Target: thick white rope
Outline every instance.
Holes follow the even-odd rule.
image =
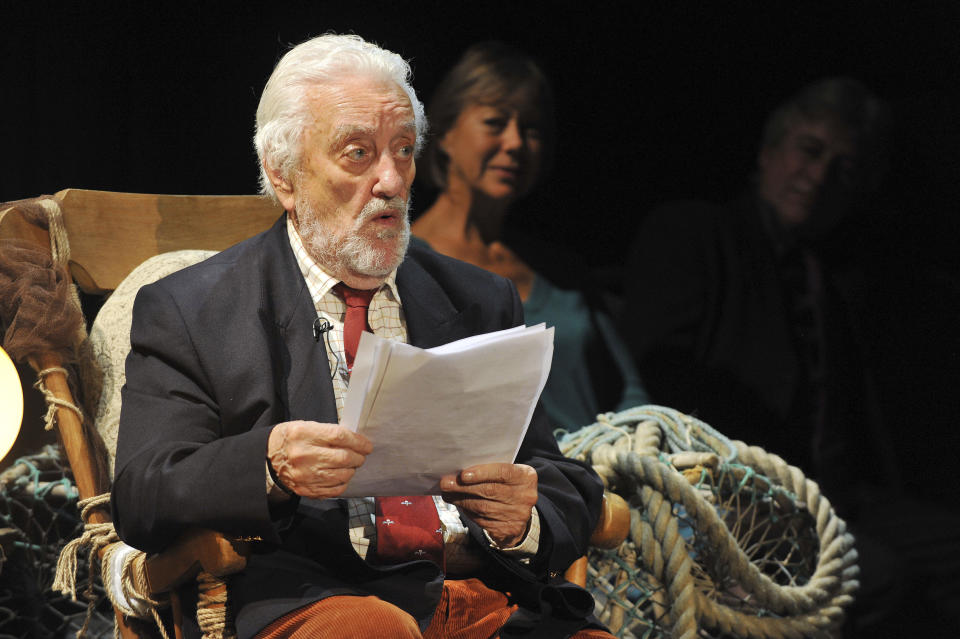
[[[851,603],[858,573],[853,538],[814,482],[776,456],[731,440],[699,421],[671,409],[647,405],[619,413],[600,415],[596,424],[560,438],[563,454],[590,461],[607,486],[634,487],[635,496],[623,495],[633,502],[631,537],[637,548],[644,571],[665,587],[670,613],[660,621],[669,624],[672,636],[693,639],[701,626],[745,637],[826,637],[842,623],[844,608]],[[755,481],[754,488],[763,491],[775,485],[793,494],[815,518],[820,547],[813,576],[802,586],[784,586],[774,582],[751,563],[716,511],[690,479],[707,469],[716,471],[721,460],[734,460],[745,467],[743,481]],[[750,596],[752,602],[780,616],[755,616],[719,603],[694,587],[689,548],[679,532],[674,506],[682,506],[708,545],[724,558],[731,575]],[[663,454],[664,441],[673,454]],[[684,475],[683,466],[695,466]]]

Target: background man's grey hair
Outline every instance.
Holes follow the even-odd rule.
[[[777,146],[790,129],[800,122],[826,122],[843,127],[850,132],[857,147],[863,186],[871,190],[875,188],[886,164],[887,142],[891,118],[889,107],[860,81],[849,77],[832,77],[819,80],[807,85],[773,111],[766,120],[763,133],[762,148]]]
[[[350,77],[361,75],[383,78],[395,82],[408,97],[414,112],[417,130],[416,153],[422,148],[427,126],[424,108],[411,85],[412,71],[410,65],[400,56],[363,40],[360,36],[326,34],[301,43],[285,54],[276,66],[263,91],[257,111],[254,144],[260,164],[260,193],[276,198],[265,166],[279,171],[283,178],[291,181],[300,165],[302,152],[302,133],[310,121],[309,88],[336,83]]]

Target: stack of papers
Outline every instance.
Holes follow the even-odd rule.
[[[549,373],[553,350],[553,329],[541,325],[521,327],[475,336],[427,350],[362,333],[340,423],[372,440],[374,449],[353,477],[344,496],[377,496],[439,494],[439,478],[481,463],[513,463]]]

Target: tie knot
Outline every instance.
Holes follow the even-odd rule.
[[[351,308],[367,308],[371,300],[377,289],[365,290],[356,289],[346,286],[342,281],[334,286],[334,290],[344,301],[347,306]]]

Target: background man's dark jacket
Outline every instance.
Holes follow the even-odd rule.
[[[821,304],[825,358],[825,411],[823,441],[816,443],[806,402],[813,391],[808,382],[789,305],[779,274],[777,257],[756,198],[748,196],[723,207],[700,201],[673,202],[651,212],[642,224],[630,253],[619,325],[654,401],[696,415],[731,437],[766,448],[819,479],[833,500],[841,500],[848,487],[837,473],[849,477],[876,469],[878,457],[867,454],[863,441],[876,438],[880,428],[870,393],[872,387],[863,365],[851,309],[826,266],[823,270]],[[866,468],[855,469],[858,461]]]
[[[135,304],[112,499],[116,529],[126,542],[145,551],[161,551],[188,527],[197,526],[264,539],[263,552],[251,557],[246,570],[229,580],[240,637],[249,636],[288,611],[327,596],[349,593],[374,594],[403,607],[425,624],[441,593],[442,575],[433,563],[422,561],[379,569],[361,560],[349,544],[344,500],[299,500],[272,508],[266,498],[264,459],[271,425],[297,419],[336,423],[337,415],[324,340],[313,339],[314,305],[290,247],[283,217],[268,231],[141,290]],[[516,460],[538,470],[541,549],[528,568],[487,548],[480,530],[469,521],[471,536],[489,557],[482,577],[493,586],[508,589],[522,606],[513,623],[538,629],[533,636],[556,637],[579,628],[592,607],[585,592],[560,583],[563,570],[584,551],[599,510],[602,487],[593,471],[559,453],[548,421],[538,407]],[[508,280],[421,248],[412,248],[396,275],[411,345],[425,348],[523,323],[520,300]],[[496,436],[497,424],[489,424],[491,436]]]

